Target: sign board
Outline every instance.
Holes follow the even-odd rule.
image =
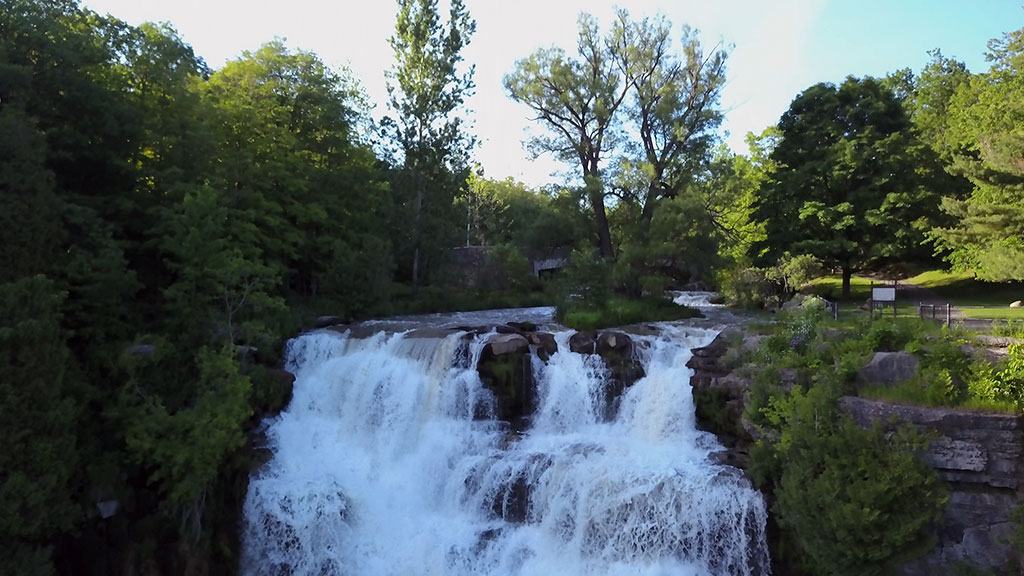
[[[887,287],[872,287],[872,292],[871,299],[876,302],[895,302],[896,298],[896,288],[891,286]]]

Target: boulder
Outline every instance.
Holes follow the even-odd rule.
[[[569,343],[570,350],[574,353],[583,354],[591,354],[596,353],[596,333],[587,331],[574,333],[570,338]]]
[[[345,324],[345,320],[338,316],[328,315],[317,317],[314,323],[314,328],[319,329],[341,324]]]
[[[1024,343],[1024,340],[1009,337],[986,335],[975,335],[975,341],[979,344],[988,348],[1006,348],[1013,344],[1017,344]]]
[[[596,343],[596,350],[597,354],[607,359],[610,355],[618,358],[631,357],[633,353],[633,344],[632,340],[627,334],[620,332],[603,332],[598,335]]]
[[[1010,309],[1011,308],[1021,308],[1024,304],[1020,299],[1009,304]]]
[[[524,331],[511,323],[507,325],[498,325],[494,326],[494,331],[499,334],[514,334],[525,335],[525,331]]]
[[[489,350],[495,356],[500,356],[508,354],[522,353],[529,348],[529,341],[523,335],[515,333],[509,334],[498,334],[490,338],[484,348]]]
[[[986,362],[990,364],[996,364],[1009,354],[1006,348],[995,347],[991,348],[985,347],[976,347],[970,344],[964,344],[959,347],[961,353],[979,362]]]
[[[806,298],[805,294],[797,293],[789,300],[785,302],[782,306],[783,310],[784,309],[790,310],[800,308],[803,304]]]
[[[511,327],[523,333],[528,333],[537,331],[537,326],[531,322],[508,322],[507,326]]]
[[[558,346],[553,334],[545,332],[530,332],[527,336],[528,340],[531,345],[536,347],[537,355],[542,361],[547,362],[558,350]]]
[[[870,361],[861,370],[861,376],[863,380],[869,383],[892,385],[911,379],[918,374],[919,362],[918,358],[912,354],[905,352],[876,352]]]

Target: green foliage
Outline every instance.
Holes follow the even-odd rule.
[[[915,454],[924,446],[923,440],[908,429],[901,429],[891,436],[879,425],[867,431],[859,427],[847,416],[838,414],[835,404],[836,394],[830,385],[820,384],[805,392],[797,385],[784,400],[774,399],[764,411],[770,428],[778,433],[778,440],[772,443],[769,454],[771,474],[766,474],[764,464],[757,469],[762,482],[772,487],[775,498],[774,508],[780,525],[802,551],[804,568],[811,574],[843,575],[882,574],[895,562],[924,552],[933,544],[927,532],[939,519],[946,497],[935,472]]]
[[[916,140],[905,112],[894,95],[877,80],[849,78],[839,87],[828,84],[813,85],[796,98],[780,121],[781,138],[770,155],[777,168],[761,189],[754,207],[754,219],[765,224],[766,239],[754,245],[752,255],[767,263],[778,259],[786,252],[811,254],[821,259],[826,266],[842,268],[845,280],[855,270],[895,260],[927,256],[920,247],[924,239],[923,230],[937,213],[921,212],[921,206],[935,206],[935,193],[929,185],[931,174],[942,173],[933,152]],[[849,295],[848,282],[844,282],[844,297]]]
[[[455,198],[464,193],[469,172],[468,154],[474,140],[465,132],[463,116],[458,113],[473,89],[473,67],[462,68],[463,48],[469,44],[476,27],[462,0],[453,0],[450,5],[448,22],[441,23],[437,0],[401,0],[398,5],[395,33],[388,39],[397,60],[388,75],[389,106],[398,118],[386,118],[382,126],[401,150],[402,166],[391,180],[401,209],[396,212],[396,229],[410,232],[399,243],[405,262],[409,262],[408,276],[416,288],[420,283],[422,265],[438,261],[441,249],[456,245],[458,228],[451,226]]]
[[[766,308],[777,308],[794,295],[801,286],[820,276],[822,271],[821,263],[816,257],[809,255],[791,256],[787,253],[777,265],[766,268],[747,267],[721,270],[718,275],[718,282],[721,293],[729,303],[745,309]]]
[[[851,325],[836,324],[815,305],[782,311],[772,333],[759,350],[747,354],[746,361],[751,362],[754,381],[745,417],[760,430],[760,439],[751,451],[751,471],[761,487],[774,496],[774,512],[782,531],[778,553],[800,561],[806,574],[885,574],[892,566],[927,550],[946,499],[944,489],[931,467],[919,458],[927,439],[896,423],[878,423],[873,429],[863,429],[837,407],[839,396],[852,393],[899,402],[1002,411],[1008,406],[973,389],[985,374],[989,382],[1015,382],[1017,365],[1010,363],[989,372],[960,349],[967,337],[954,330],[940,329],[918,320],[863,319]],[[860,370],[877,350],[907,351],[920,358],[920,376],[893,387],[870,388],[857,383]]]
[[[544,48],[516,62],[515,69],[503,79],[509,97],[529,107],[547,131],[527,143],[535,155],[548,152],[575,167],[590,211],[600,256],[608,260],[616,256],[611,222],[615,215],[608,215],[606,196],[615,194],[630,214],[627,229],[620,231],[620,237],[632,240],[645,252],[653,248],[648,245],[653,219],[662,206],[685,192],[694,174],[708,157],[723,116],[717,105],[728,51],[719,49],[706,54],[696,31],[684,26],[680,53],[672,49],[671,25],[662,17],[633,20],[625,9],[619,10],[609,31],[602,33],[594,16],[584,13],[579,16],[577,32],[577,54],[571,55],[559,48]],[[639,135],[635,146],[620,147],[617,128],[628,123]],[[616,176],[605,181],[603,160],[616,157]],[[634,255],[629,258],[631,270],[642,259]],[[637,285],[627,290],[637,296]],[[657,238],[651,245],[669,239]]]
[[[1024,411],[1024,345],[1016,343],[1009,346],[1007,358],[997,367],[985,366],[977,370],[973,377],[967,384],[971,396],[981,399],[1014,406],[1017,411]]]
[[[0,285],[0,433],[6,445],[0,456],[0,563],[7,568],[19,566],[45,573],[49,564],[49,551],[46,543],[57,534],[68,531],[82,514],[73,500],[73,483],[79,463],[76,442],[78,408],[70,394],[73,389],[68,377],[68,363],[70,356],[60,324],[60,307],[64,296],[55,290],[53,282],[43,276],[32,276]]]
[[[722,271],[718,275],[718,282],[720,293],[725,297],[727,302],[744,309],[764,308],[777,300],[779,286],[768,279],[766,272],[762,269],[751,267]]]
[[[181,406],[169,409],[165,402],[149,388],[144,372],[132,364],[148,361],[138,359],[127,366],[130,376],[124,395],[126,420],[125,440],[130,455],[151,471],[149,479],[166,498],[166,505],[188,522],[185,527],[192,539],[198,539],[200,533],[204,499],[217,477],[226,458],[244,444],[242,426],[252,412],[249,403],[251,384],[249,378],[241,374],[230,349],[214,350],[203,348],[198,351],[196,382],[189,386],[197,391],[196,395]],[[154,366],[148,371],[151,376],[153,368],[167,370],[168,366]]]
[[[284,305],[287,300],[311,308],[337,304],[330,313],[359,316],[388,302],[393,278],[393,203],[386,170],[365,139],[366,101],[351,77],[328,69],[316,56],[273,41],[212,72],[168,24],[135,26],[86,10],[72,0],[6,0],[0,13],[0,192],[0,351],[10,357],[0,365],[0,413],[8,446],[0,465],[2,563],[26,573],[47,571],[51,544],[60,540],[58,566],[80,556],[104,566],[127,566],[134,554],[154,555],[172,565],[186,556],[198,571],[220,572],[214,562],[237,566],[229,557],[237,539],[238,498],[251,464],[243,446],[254,408],[270,409],[286,400],[287,386],[267,378],[259,363],[276,364],[283,336],[297,329]],[[122,503],[117,516],[74,524],[82,515],[75,502],[89,502],[99,492]],[[106,541],[109,550],[84,543]]]
[[[965,72],[953,73],[955,93],[945,93],[943,122],[937,122],[941,144],[952,159],[952,171],[970,180],[975,187],[969,196],[949,195],[943,198],[942,209],[950,218],[949,225],[932,231],[931,236],[940,249],[949,250],[948,260],[958,269],[972,269],[984,280],[1024,279],[1024,204],[1021,193],[1024,188],[1024,141],[1019,128],[1024,120],[1024,79],[1021,74],[1024,64],[1024,28],[989,42],[989,60],[992,64],[988,72],[967,77]],[[939,56],[933,67],[947,62]]]

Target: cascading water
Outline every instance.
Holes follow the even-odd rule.
[[[538,403],[529,430],[518,436],[487,415],[494,400],[474,369],[487,337],[456,332],[444,338],[418,338],[411,334],[377,334],[363,340],[332,332],[313,332],[291,341],[286,364],[297,375],[292,402],[266,429],[273,459],[251,479],[245,509],[243,574],[470,575],[611,575],[616,574],[749,575],[769,572],[764,533],[766,515],[762,499],[735,469],[712,463],[708,455],[718,447],[713,437],[696,430],[686,362],[691,348],[711,341],[714,331],[665,325],[658,336],[645,337],[643,359],[646,375],[624,391],[614,419],[605,418],[605,387],[609,374],[599,356],[569,353],[569,333],[556,334],[559,350],[545,363],[533,358]]]

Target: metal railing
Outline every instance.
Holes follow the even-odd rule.
[[[921,319],[930,318],[934,320],[942,320],[945,326],[951,326],[952,307],[950,303],[941,304],[927,304],[919,302],[918,307],[918,314]]]

